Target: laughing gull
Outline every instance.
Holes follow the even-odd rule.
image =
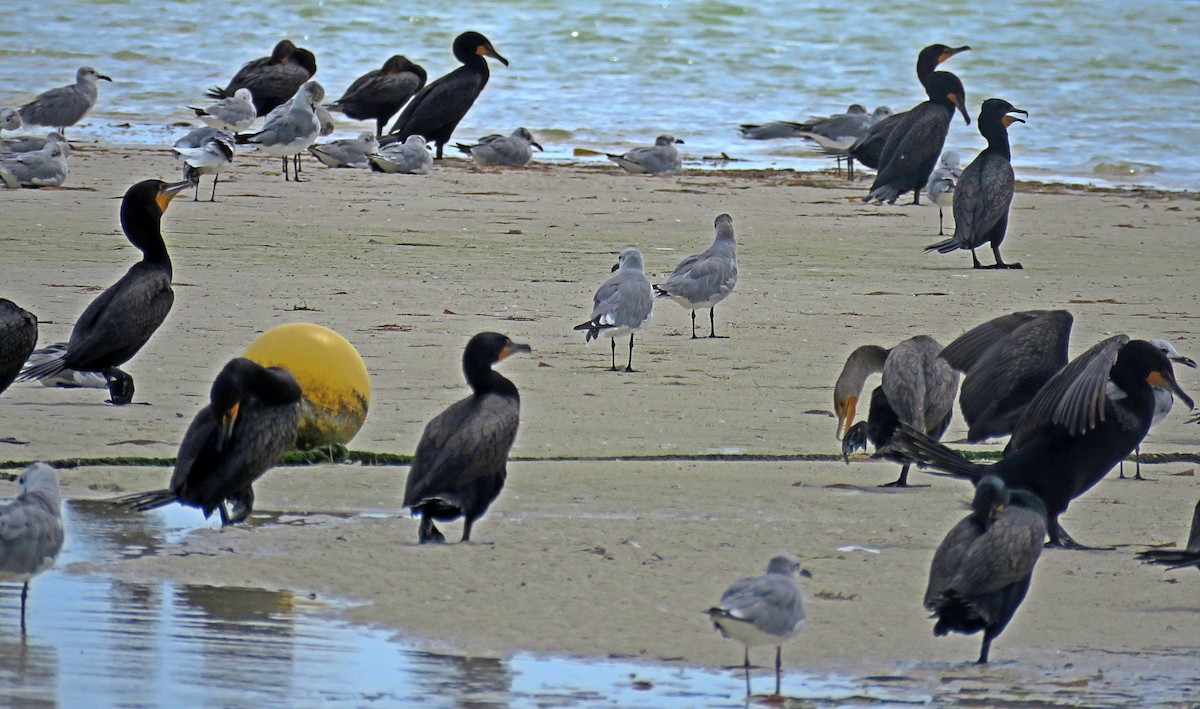
[[[16,108],[7,108],[0,111],[0,132],[7,130],[14,130],[19,129],[23,125],[20,113]]]
[[[267,154],[282,158],[285,181],[289,179],[287,161],[288,156],[297,156],[315,142],[321,131],[321,124],[315,113],[315,108],[324,97],[323,87],[316,81],[309,81],[302,86],[287,109],[269,115],[262,129],[257,133],[237,137],[237,142],[257,145]],[[295,180],[300,181],[297,173]]]
[[[952,206],[955,188],[962,171],[958,154],[953,151],[945,151],[941,156],[939,164],[931,174],[927,186],[927,195],[931,204],[939,208],[939,236],[944,236],[943,217],[944,208]]]
[[[67,368],[54,373],[38,378],[43,387],[74,388],[92,388],[103,389],[107,387],[107,381],[101,372],[85,372]],[[67,351],[68,343],[61,342],[45,347],[34,350],[28,357],[26,367],[33,367],[52,360],[61,359]]]
[[[433,157],[428,149],[425,139],[417,134],[409,136],[403,143],[392,143],[381,148],[377,153],[369,155],[370,166],[372,171],[377,172],[411,174],[427,174],[431,169]]]
[[[189,106],[196,116],[207,125],[214,128],[232,133],[236,133],[246,129],[251,125],[257,116],[256,109],[254,105],[251,90],[245,87],[237,89],[231,98],[222,99],[204,108]]]
[[[586,331],[585,343],[602,335],[612,339],[612,371],[618,371],[615,362],[615,339],[627,333],[630,335],[629,346],[629,359],[625,372],[632,372],[632,356],[634,332],[651,319],[653,304],[653,290],[644,273],[642,254],[635,248],[627,248],[620,253],[618,263],[613,269],[617,273],[600,286],[593,297],[594,307],[590,318],[587,322],[574,326],[574,330]]]
[[[403,55],[394,55],[387,60],[380,69],[370,71],[356,79],[346,90],[342,97],[329,106],[354,120],[376,120],[376,137],[382,136],[384,127],[390,118],[400,110],[408,100],[425,86],[427,74],[424,68],[412,62]]]
[[[38,334],[38,322],[35,316],[8,299],[0,298],[0,394],[11,384],[22,369],[23,361],[30,356],[36,346]]]
[[[18,477],[19,495],[14,501],[0,509],[0,579],[19,581],[23,583],[21,594],[21,630],[24,635],[26,607],[30,579],[53,566],[62,548],[64,537],[64,529],[61,516],[61,494],[56,470],[45,462],[37,462],[26,468]]]
[[[379,151],[379,146],[375,134],[369,131],[363,131],[357,138],[349,139],[341,139],[322,144],[311,145],[307,150],[322,163],[330,168],[369,168],[370,164],[368,156]]]
[[[68,171],[66,156],[68,149],[65,144],[47,142],[41,151],[21,153],[0,154],[0,179],[9,189],[24,186],[31,187],[60,186],[65,181]]]
[[[96,70],[88,66],[77,69],[76,83],[48,90],[18,109],[24,125],[40,125],[56,128],[65,135],[65,127],[76,124],[80,120],[92,109],[98,97],[97,80],[112,81],[110,77],[99,74]]]
[[[235,135],[220,129],[207,126],[192,130],[173,145],[173,153],[185,163],[184,178],[196,184],[194,201],[198,201],[199,179],[201,175],[210,174],[214,177],[210,202],[215,202],[215,192],[220,172],[231,163],[235,152]]]
[[[533,156],[532,148],[536,147],[540,152],[543,148],[526,128],[518,127],[509,137],[496,134],[484,137],[475,145],[457,143],[456,148],[468,155],[480,166],[523,166],[529,163]]]
[[[869,115],[865,111],[834,115],[824,119],[812,121],[797,126],[797,136],[814,141],[827,154],[835,157],[840,162],[844,158],[847,162],[847,171],[848,179],[854,180],[853,157],[849,151],[856,141],[866,134],[875,124],[889,117],[894,113],[888,106],[879,106]]]
[[[43,137],[22,135],[0,140],[0,154],[32,152],[41,151],[47,143],[59,142],[67,145],[65,137],[57,131],[50,131]]]
[[[657,298],[668,298],[691,310],[692,328],[692,339],[698,339],[695,330],[696,309],[706,307],[710,309],[710,338],[716,338],[714,320],[715,305],[725,299],[733,290],[737,283],[738,271],[732,216],[722,213],[716,219],[714,224],[716,235],[714,242],[705,252],[687,257],[681,261],[666,282],[654,286]]]
[[[776,675],[775,697],[781,693],[781,645],[800,631],[806,618],[797,575],[811,576],[807,571],[801,570],[800,562],[791,554],[780,554],[771,559],[764,575],[739,579],[725,591],[719,604],[705,611],[723,637],[735,639],[744,645],[744,667],[747,695],[751,694],[748,649],[753,646],[772,645],[776,647],[775,671]]]
[[[675,145],[685,142],[665,134],[657,137],[654,146],[635,148],[621,155],[613,154],[606,154],[608,158],[630,173],[639,174],[666,174],[678,172],[683,165]]]
[[[743,138],[755,140],[767,140],[798,137],[801,130],[811,130],[811,126],[817,123],[842,116],[868,115],[865,107],[859,104],[851,104],[845,113],[822,117],[813,117],[807,122],[774,121],[761,124],[741,124],[739,131]]]

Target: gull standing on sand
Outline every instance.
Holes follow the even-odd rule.
[[[379,148],[378,142],[375,134],[369,131],[363,131],[357,138],[349,139],[341,139],[322,144],[316,144],[309,147],[308,151],[322,163],[331,168],[369,168],[370,164],[368,156],[378,152]]]
[[[56,470],[45,462],[37,462],[26,468],[18,477],[19,495],[14,501],[0,509],[0,579],[22,581],[21,602],[21,632],[25,632],[26,605],[30,580],[53,566],[63,546],[64,530],[61,515],[61,494]]]
[[[823,120],[797,125],[797,136],[814,141],[826,153],[836,158],[839,164],[842,159],[847,160],[847,171],[848,179],[854,180],[854,157],[849,151],[856,141],[866,134],[868,130],[877,123],[890,117],[893,113],[888,106],[879,106],[870,115],[865,112],[835,115]]]
[[[282,367],[265,367],[240,356],[229,361],[218,374],[210,390],[210,403],[198,412],[189,426],[180,447],[168,489],[136,494],[120,499],[121,503],[142,512],[176,502],[201,509],[206,519],[217,510],[223,526],[243,522],[252,513],[254,498],[253,483],[278,462],[283,455],[295,447],[299,424],[301,388],[292,375]]]
[[[412,62],[402,55],[394,55],[387,60],[380,69],[370,71],[356,79],[346,90],[342,97],[329,106],[354,120],[375,120],[377,125],[375,136],[380,137],[387,122],[415,94],[423,88],[427,80],[427,74],[424,68]]]
[[[957,182],[962,173],[958,154],[953,151],[946,151],[942,154],[938,167],[931,173],[926,189],[929,203],[939,208],[939,236],[944,236],[943,217],[944,208],[952,206]]]
[[[682,161],[674,144],[683,144],[683,140],[677,139],[669,135],[664,134],[657,137],[654,146],[634,148],[623,154],[605,154],[608,158],[630,173],[637,174],[669,174],[679,172],[682,166]]]
[[[33,152],[0,154],[0,180],[7,188],[30,187],[57,187],[62,185],[68,174],[67,156],[68,148],[64,143],[53,143],[47,142],[41,151]]]
[[[716,235],[714,242],[705,252],[687,257],[681,261],[666,282],[654,286],[656,297],[670,299],[691,310],[692,330],[692,339],[698,339],[695,330],[696,309],[706,307],[710,309],[710,338],[716,338],[714,319],[715,305],[727,298],[737,284],[738,270],[732,216],[722,213],[716,219],[714,224]]]
[[[196,116],[207,125],[213,128],[231,133],[237,133],[248,128],[258,115],[254,104],[251,90],[243,87],[237,89],[231,98],[222,99],[204,108],[189,106]]]
[[[473,336],[464,349],[462,364],[472,394],[447,408],[428,423],[416,448],[405,486],[403,506],[420,515],[419,543],[444,543],[445,538],[433,521],[449,522],[461,516],[465,520],[460,542],[469,542],[473,524],[499,495],[505,483],[507,459],[519,426],[520,398],[517,386],[491,367],[515,353],[531,353],[530,345],[514,343],[510,338],[496,332],[484,332]]]
[[[864,106],[857,104],[851,104],[845,113],[832,115],[827,117],[813,117],[807,122],[775,121],[762,124],[741,124],[739,130],[741,137],[754,140],[765,140],[800,137],[799,133],[803,130],[811,130],[811,126],[818,123],[844,116],[866,116],[867,112]]]
[[[214,178],[210,202],[215,202],[215,192],[220,172],[231,163],[235,152],[235,135],[220,129],[207,126],[194,129],[173,144],[173,153],[185,163],[184,178],[196,184],[194,201],[198,201],[199,177],[206,174],[212,174]]]
[[[321,131],[321,124],[314,111],[325,93],[319,82],[311,81],[304,84],[293,99],[289,108],[270,117],[259,132],[244,136],[237,136],[237,143],[256,144],[267,154],[282,158],[284,177],[288,181],[288,156],[297,156],[316,141]],[[299,181],[299,175],[295,174],[295,181]]]
[[[593,299],[594,306],[590,320],[577,326],[573,330],[586,331],[585,343],[602,335],[610,338],[612,345],[612,366],[610,371],[618,371],[615,360],[615,339],[627,333],[630,335],[629,346],[629,359],[625,372],[633,372],[632,359],[634,332],[650,320],[653,308],[653,290],[644,273],[642,254],[635,248],[627,248],[620,253],[618,263],[611,269],[617,273],[607,280],[596,292]]]
[[[38,336],[38,322],[36,316],[7,299],[0,298],[0,393],[6,390],[20,372],[24,362],[35,349]]]
[[[270,56],[253,60],[243,65],[225,88],[215,87],[205,93],[209,98],[224,99],[234,97],[239,88],[248,88],[251,92],[258,116],[263,116],[293,96],[317,71],[315,56],[309,50],[298,47],[285,38],[276,44]]]
[[[781,648],[783,643],[801,631],[806,617],[797,575],[812,577],[806,570],[802,570],[799,561],[789,553],[771,558],[765,575],[743,578],[733,583],[724,593],[719,604],[705,611],[723,637],[735,639],[744,646],[744,667],[747,696],[751,695],[748,647],[770,645],[776,646],[775,672],[776,676],[775,697],[781,693]]]
[[[410,136],[402,143],[393,143],[383,147],[376,153],[368,155],[371,170],[377,172],[411,174],[426,174],[431,170],[433,158],[422,135],[415,134]]]
[[[97,80],[113,81],[110,77],[100,74],[91,66],[83,66],[77,70],[76,83],[46,91],[18,109],[24,125],[41,125],[55,128],[65,135],[65,127],[76,124],[92,109],[98,98]]]
[[[495,134],[482,137],[476,145],[456,143],[456,147],[462,152],[470,156],[479,166],[523,166],[528,164],[532,158],[534,146],[541,152],[543,148],[526,128],[519,127],[509,136]]]
[[[0,140],[0,154],[32,152],[41,151],[47,143],[62,143],[67,146],[66,138],[57,131],[50,131],[43,137],[23,135]]]

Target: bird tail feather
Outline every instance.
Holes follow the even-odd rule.
[[[146,511],[158,508],[177,501],[177,496],[169,490],[164,489],[141,493],[137,493],[119,498],[115,502],[122,507],[139,511]]]
[[[875,453],[875,457],[886,457],[899,454],[921,466],[929,466],[956,476],[978,482],[990,466],[971,462],[959,453],[934,440],[925,434],[905,424],[901,424],[900,429],[894,433],[890,442]]]

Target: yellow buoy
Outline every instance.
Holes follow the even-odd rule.
[[[356,349],[342,336],[330,329],[310,323],[289,323],[272,328],[255,339],[245,351],[244,356],[264,366],[286,367],[302,388],[301,416],[297,447],[303,450],[336,443],[347,444],[363,426],[369,405],[370,385],[366,367]]]

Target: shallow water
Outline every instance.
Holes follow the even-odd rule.
[[[912,72],[919,47],[935,42],[974,47],[944,65],[965,81],[973,125],[956,120],[946,145],[967,159],[984,145],[973,123],[982,99],[998,95],[1030,111],[1029,123],[1012,128],[1014,161],[1019,178],[1193,189],[1200,187],[1200,166],[1194,158],[1191,104],[1199,93],[1200,16],[1194,3],[1045,0],[980,3],[810,2],[707,0],[656,3],[529,0],[455,3],[452,15],[432,3],[408,3],[400,13],[394,3],[262,0],[230,5],[188,0],[166,0],[153,6],[121,0],[47,0],[8,7],[0,34],[0,106],[19,104],[45,88],[68,83],[79,65],[89,62],[115,79],[103,84],[97,109],[70,136],[119,143],[168,144],[184,132],[175,122],[193,120],[185,105],[202,103],[204,88],[226,82],[243,62],[265,54],[285,35],[316,52],[320,79],[333,100],[355,77],[399,52],[425,66],[432,79],[454,68],[449,43],[463,29],[482,30],[513,65],[493,65],[492,82],[455,135],[462,140],[526,125],[547,145],[546,160],[568,160],[574,147],[615,150],[648,143],[660,132],[681,137],[691,165],[722,152],[745,161],[724,166],[819,169],[830,165],[796,141],[746,141],[737,136],[737,124],[841,112],[850,103],[906,109],[925,98]],[[342,120],[339,133],[352,136],[368,124]]]

